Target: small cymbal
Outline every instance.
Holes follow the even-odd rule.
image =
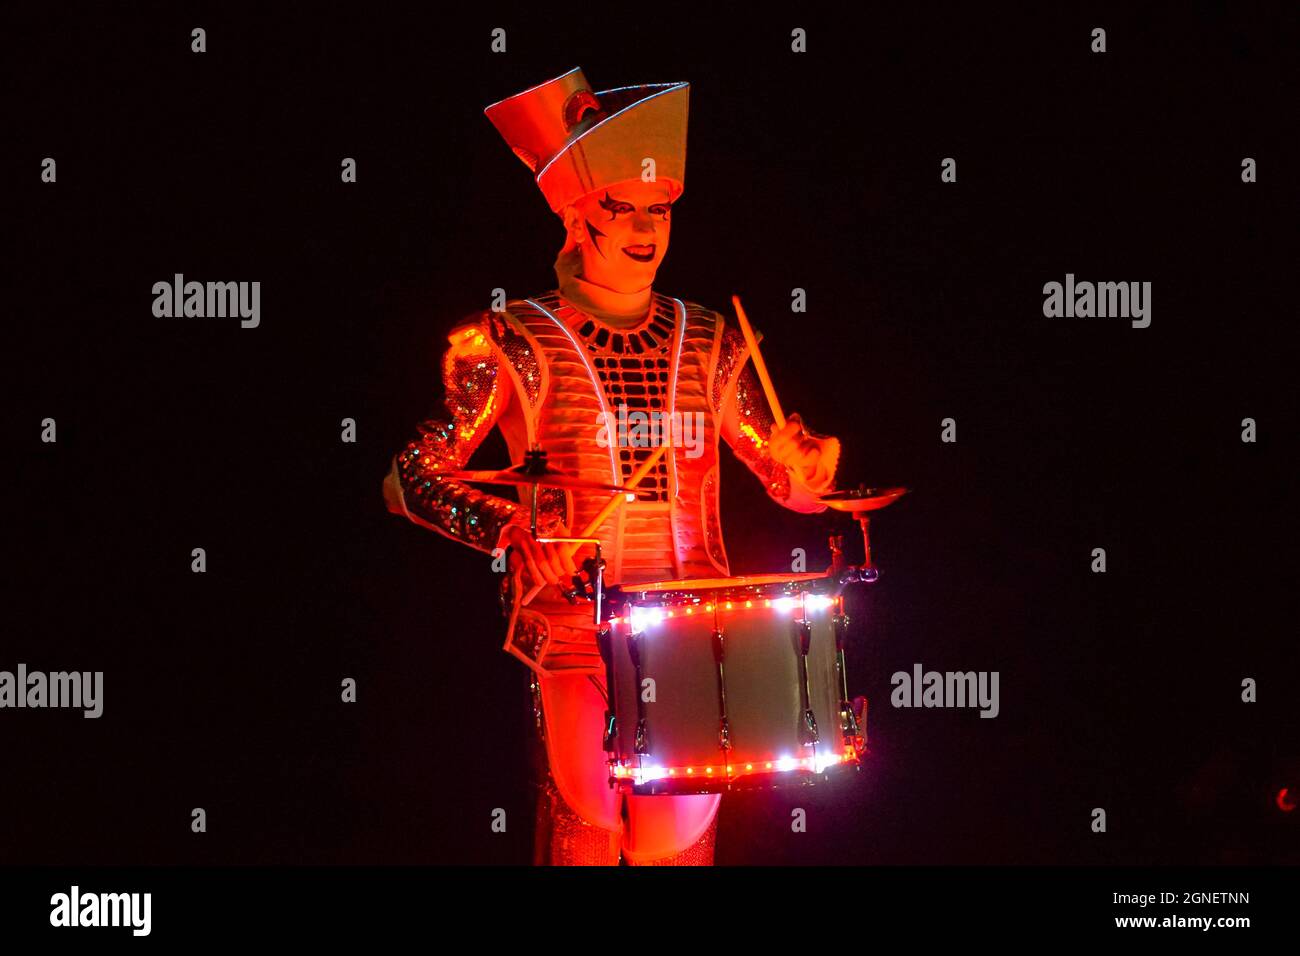
[[[839,491],[820,496],[817,500],[836,510],[854,513],[877,510],[890,505],[909,490],[904,487],[894,487],[882,489],[859,487],[855,489]]]
[[[577,491],[586,491],[616,493],[627,491],[622,486],[590,481],[544,465],[526,464],[498,471],[468,470],[447,472],[446,477],[470,482],[509,485],[538,485]]]

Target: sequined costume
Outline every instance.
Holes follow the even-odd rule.
[[[498,546],[507,524],[528,524],[525,505],[439,475],[463,468],[492,427],[500,427],[514,463],[535,441],[547,450],[550,464],[589,479],[624,483],[647,450],[598,442],[605,414],[619,402],[648,411],[698,412],[702,433],[695,458],[688,448],[673,448],[642,484],[645,499],[623,505],[597,532],[608,562],[608,580],[623,583],[730,574],[719,518],[718,451],[723,440],[760,480],[773,500],[797,512],[824,511],[815,496],[831,487],[809,488],[767,453],[773,417],[750,365],[744,338],[720,313],[656,293],[644,321],[627,329],[616,329],[556,291],[508,303],[505,311],[477,313],[454,330],[442,366],[448,414],[421,422],[417,437],[395,456],[384,490],[390,510],[484,552]],[[573,851],[573,862],[590,855],[589,840],[604,848],[622,824],[621,806],[606,784],[607,770],[599,743],[604,701],[592,688],[603,685],[603,667],[596,646],[590,608],[572,606],[549,586],[515,619],[507,647],[538,673],[553,787],[571,809],[557,814],[552,828],[563,835],[551,858]],[[546,532],[584,526],[608,499],[603,495],[544,490],[538,525]],[[707,804],[711,821],[717,797],[629,797],[648,808],[643,817],[683,801]],[[707,843],[704,832],[691,832],[688,845],[653,857],[672,856]],[[573,827],[572,819],[594,821],[598,827]],[[595,552],[589,547],[578,550],[576,562]],[[625,846],[624,856],[635,863],[636,852]]]

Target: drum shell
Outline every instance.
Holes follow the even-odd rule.
[[[838,598],[806,589],[792,596],[793,582],[771,598],[718,589],[632,596],[614,627],[610,644],[614,676],[612,707],[616,720],[613,780],[635,794],[706,793],[808,782],[845,766],[857,766],[858,754],[842,734],[834,617],[841,610]],[[805,733],[800,666],[801,620],[812,626],[807,659],[809,703],[816,725],[818,742],[805,746],[800,735]],[[715,629],[721,631],[730,750],[722,749]],[[631,648],[635,619],[639,643],[642,681],[653,681],[644,702]],[[639,714],[644,714],[648,753],[636,753]]]

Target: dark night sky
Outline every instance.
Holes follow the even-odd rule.
[[[578,64],[597,88],[685,79],[692,83],[687,184],[656,290],[721,309],[742,293],[787,409],[844,441],[842,477],[915,489],[875,523],[881,579],[852,652],[854,690],[871,694],[874,756],[852,787],[725,797],[718,863],[1296,862],[1296,826],[1267,803],[1287,778],[1300,790],[1294,611],[1294,140],[1294,24],[1287,18],[1167,5],[1136,12],[874,12],[860,20],[806,12],[710,21],[695,13],[561,15],[540,4],[525,14],[426,15],[182,13],[168,6],[16,22],[3,70],[17,105],[6,122],[10,282],[6,377],[8,623],[0,640],[0,668],[104,670],[105,717],[26,711],[1,714],[0,861],[83,863],[286,862],[528,863],[525,669],[501,651],[491,576],[476,554],[386,513],[379,489],[390,458],[441,400],[437,371],[447,329],[503,286],[513,296],[550,290],[562,228],[481,109]],[[795,546],[820,564],[835,517],[788,514],[724,451],[724,527],[734,572],[781,570]],[[918,662],[939,670],[999,670],[1002,715],[889,708],[889,674]],[[261,280],[262,324],[153,318],[151,285],[178,272],[200,280]],[[1041,286],[1070,272],[1080,279],[1153,282],[1152,324],[1043,318]],[[790,806],[809,809],[809,834],[789,833]],[[789,53],[790,27],[808,29],[810,53]],[[808,290],[807,316],[787,312],[792,287]],[[44,416],[58,419],[58,445],[36,440]],[[488,52],[492,27],[508,29],[509,54]],[[341,157],[358,159],[359,183],[339,183]],[[959,183],[939,183],[942,157],[958,158]],[[1109,53],[1089,53],[1091,27],[1107,28]],[[358,679],[359,703],[339,703],[340,679]],[[209,53],[189,53],[191,27],[206,27]],[[474,463],[506,465],[495,436]],[[57,185],[38,182],[42,157],[58,159]],[[488,831],[493,806],[511,814],[507,835]],[[338,441],[343,416],[359,421],[358,444]],[[1260,703],[1238,701],[1245,676],[1259,680]],[[1241,157],[1257,158],[1260,182],[1240,182]],[[1107,548],[1108,574],[1088,572],[1093,547]],[[208,549],[208,574],[188,571],[194,546]],[[1108,809],[1109,833],[1088,832],[1095,806]],[[189,833],[194,806],[207,808],[209,833]],[[957,419],[958,443],[941,444],[939,421]],[[1245,416],[1260,423],[1256,445],[1238,440]]]

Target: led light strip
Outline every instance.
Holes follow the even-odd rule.
[[[843,753],[830,753],[797,760],[789,756],[768,761],[744,762],[742,771],[740,763],[718,767],[630,767],[616,765],[611,769],[615,780],[629,780],[637,785],[660,779],[724,779],[730,781],[749,775],[758,775],[796,771],[820,773],[831,767],[859,760],[859,755],[850,747],[846,747]]]
[[[612,624],[628,620],[634,632],[639,633],[647,626],[661,624],[664,620],[678,615],[692,616],[699,607],[688,605],[683,608],[671,608],[634,606],[630,615],[610,618]],[[822,595],[805,595],[805,602],[791,596],[774,599],[763,599],[761,607],[786,612],[800,608],[806,611],[823,610],[838,604],[839,598]],[[729,601],[702,604],[702,611],[712,613],[715,609],[728,611],[759,608],[758,602],[748,599],[743,601]]]

